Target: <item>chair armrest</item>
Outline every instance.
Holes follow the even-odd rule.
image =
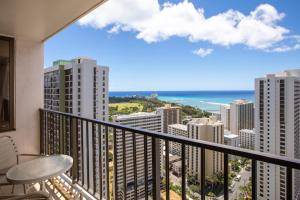
[[[24,153],[22,154],[18,154],[17,157],[17,164],[19,164],[20,157],[39,157],[48,156],[44,154],[30,154]]]
[[[41,192],[42,191],[38,192],[35,192],[23,195],[9,196],[7,196],[7,200],[14,200],[29,199],[49,199],[50,197],[51,196],[47,193],[45,192]]]

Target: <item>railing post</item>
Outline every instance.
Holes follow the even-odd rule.
[[[71,119],[71,129],[70,133],[72,140],[73,141],[70,141],[72,146],[72,150],[71,154],[73,158],[72,175],[72,179],[73,181],[77,180],[78,170],[78,153],[77,148],[78,150],[77,131],[78,133],[77,119],[73,117]]]
[[[113,195],[113,199],[116,200],[118,197],[118,187],[117,182],[118,184],[117,172],[118,168],[117,170],[117,148],[116,143],[117,145],[117,132],[116,128],[113,128],[113,164],[114,178]]]
[[[224,153],[224,176],[223,174],[224,178],[224,200],[228,200],[229,199],[228,190],[228,154],[226,153]]]
[[[182,144],[181,154],[182,158],[182,165],[181,163],[182,167],[181,165],[182,173],[181,171],[182,177],[182,200],[186,200],[187,199],[186,196],[186,151],[185,147],[186,148],[184,144]]]
[[[40,117],[40,152],[41,154],[45,154],[45,136],[44,121],[44,111],[42,110],[39,111]]]
[[[257,199],[257,195],[256,197],[257,193],[257,161],[254,159],[252,159],[252,200],[256,200]]]
[[[152,137],[152,191],[153,189],[152,195],[154,200],[159,200],[160,198],[160,140],[155,138],[156,137]]]
[[[201,189],[201,200],[205,200],[205,177],[206,179],[205,174],[205,149],[203,148],[201,148],[201,187],[200,185]]]
[[[170,169],[169,164],[169,141],[167,140],[165,140],[165,164],[166,180],[166,200],[170,200],[170,181],[169,172],[170,174],[169,169]]]

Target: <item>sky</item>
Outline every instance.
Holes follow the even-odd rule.
[[[51,66],[53,61],[60,59],[70,59],[82,56],[96,59],[99,65],[110,66],[110,91],[164,91],[203,90],[254,90],[254,78],[289,69],[300,68],[300,28],[299,24],[300,14],[300,0],[276,0],[272,1],[246,0],[145,0],[110,0],[45,42],[45,67]]]

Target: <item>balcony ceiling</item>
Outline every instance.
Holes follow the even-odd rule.
[[[18,38],[26,39],[30,40],[43,41],[47,39],[82,16],[98,6],[107,0],[1,0],[0,5],[0,35],[12,36]]]

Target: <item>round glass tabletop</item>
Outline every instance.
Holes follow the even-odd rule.
[[[19,164],[9,169],[6,175],[7,179],[10,183],[17,184],[24,184],[35,183],[47,180],[48,179],[58,176],[67,171],[71,168],[73,164],[73,158],[67,155],[52,155],[50,156],[43,156],[33,160]]]

